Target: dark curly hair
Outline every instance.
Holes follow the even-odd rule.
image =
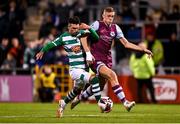
[[[80,24],[80,20],[79,17],[75,16],[74,17],[70,17],[68,21],[68,24]]]

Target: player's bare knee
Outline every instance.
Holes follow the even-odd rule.
[[[95,74],[91,74],[89,81],[91,81],[96,75]]]

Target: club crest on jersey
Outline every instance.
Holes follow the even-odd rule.
[[[110,32],[111,37],[114,37],[115,36],[115,32]]]

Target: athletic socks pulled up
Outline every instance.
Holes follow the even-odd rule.
[[[113,90],[116,95],[121,102],[124,103],[126,100],[125,95],[121,86],[117,85],[116,85],[112,87]]]
[[[101,93],[99,84],[99,80],[98,77],[95,76],[90,82],[92,85],[92,92],[95,97],[96,101],[98,102],[99,101],[101,97]],[[87,93],[88,93],[88,92],[87,91]],[[90,95],[90,94],[89,93],[89,95]]]

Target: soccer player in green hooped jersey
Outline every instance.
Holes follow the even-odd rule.
[[[81,91],[84,87],[86,83],[90,83],[92,86],[92,90],[97,102],[100,100],[101,96],[98,77],[86,71],[87,67],[87,65],[92,63],[93,61],[93,57],[90,52],[86,50],[86,59],[84,56],[84,50],[83,50],[81,45],[83,44],[83,45],[87,46],[87,42],[83,42],[87,40],[87,36],[90,32],[93,38],[97,39],[99,38],[95,31],[91,29],[87,30],[81,30],[79,29],[80,25],[80,21],[78,17],[73,17],[69,19],[68,24],[68,31],[64,33],[57,38],[51,42],[46,44],[36,56],[37,60],[42,58],[45,52],[48,52],[51,48],[62,45],[68,54],[70,66],[69,70],[72,80],[73,78],[74,84],[74,88],[69,92],[65,98],[59,101],[59,106],[57,112],[57,117],[62,117],[65,106],[71,101],[78,95],[79,95]]]

